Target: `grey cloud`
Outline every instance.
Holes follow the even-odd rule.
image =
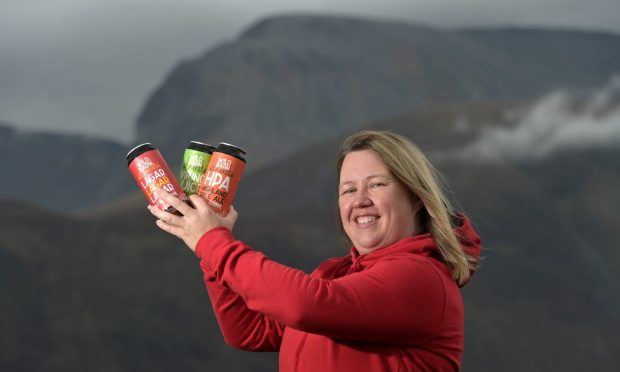
[[[525,161],[539,159],[566,148],[588,148],[604,146],[618,146],[620,142],[620,76],[613,76],[608,84],[585,99],[571,92],[559,91],[550,94],[534,105],[532,109],[521,117],[517,124],[509,128],[492,126],[483,131],[478,139],[464,148],[443,156],[468,161],[481,161],[508,160]],[[463,123],[458,123],[461,128]]]

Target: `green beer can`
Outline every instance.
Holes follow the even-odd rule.
[[[215,149],[214,146],[200,142],[195,141],[191,141],[184,153],[182,165],[180,173],[179,182],[183,190],[188,196],[197,193],[206,171],[212,154]]]

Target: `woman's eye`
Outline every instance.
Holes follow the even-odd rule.
[[[369,186],[372,188],[377,188],[385,186],[385,183],[377,182],[378,183],[374,183]]]
[[[341,195],[346,195],[351,194],[356,190],[354,189],[346,189],[341,192]]]

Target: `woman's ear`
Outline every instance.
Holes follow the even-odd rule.
[[[411,194],[411,201],[416,223],[421,230],[421,231],[425,232],[428,230],[428,226],[429,216],[424,204],[421,199],[414,194]]]
[[[423,207],[423,203],[421,199],[416,195],[412,192],[410,194],[410,198],[414,214],[418,214]]]

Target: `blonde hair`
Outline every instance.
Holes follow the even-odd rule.
[[[337,160],[337,168],[339,177],[344,159],[351,152],[362,150],[372,150],[380,157],[392,174],[410,190],[412,194],[421,200],[423,207],[420,211],[423,227],[432,235],[445,262],[449,268],[453,279],[460,284],[465,283],[470,275],[470,271],[477,265],[477,260],[464,252],[454,230],[458,216],[451,207],[440,185],[438,174],[421,150],[405,137],[395,133],[379,131],[361,131],[346,138],[341,145]]]

